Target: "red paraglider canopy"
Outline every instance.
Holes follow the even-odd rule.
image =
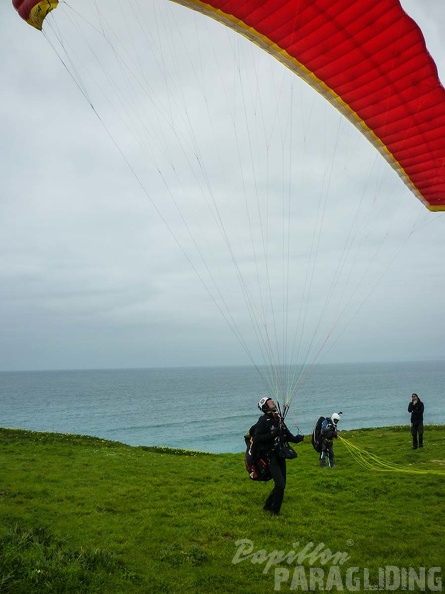
[[[57,6],[59,0],[13,0],[13,4],[22,18],[37,29],[41,30],[43,22],[47,14]]]
[[[398,0],[268,0],[212,0],[206,3],[199,0],[175,0],[180,4],[205,14],[227,25],[256,43],[304,79],[346,116],[371,142],[391,165],[414,194],[432,211],[445,210],[445,91],[439,80],[436,65],[426,49],[424,38],[418,26],[403,10]],[[38,10],[39,16],[55,7],[57,1],[13,0],[22,17],[30,22],[32,11]]]

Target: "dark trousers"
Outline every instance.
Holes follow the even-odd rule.
[[[334,455],[333,444],[331,440],[323,440],[322,445],[322,451],[320,455],[320,466],[325,468],[326,464],[326,457],[329,461],[329,467],[333,468],[334,464]]]
[[[415,422],[411,423],[411,432],[413,439],[413,448],[422,447],[423,447],[423,434],[424,430],[422,421],[418,421],[420,422]]]
[[[286,463],[285,459],[280,458],[273,453],[270,457],[269,466],[270,472],[274,483],[274,487],[265,502],[264,509],[272,512],[278,514],[280,511],[284,495],[284,492],[286,484]]]

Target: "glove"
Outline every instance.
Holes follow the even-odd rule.
[[[295,436],[296,438],[296,442],[294,443],[299,443],[303,441],[304,439],[304,435],[298,434],[299,435]]]

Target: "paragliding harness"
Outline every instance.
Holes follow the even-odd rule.
[[[244,437],[246,446],[245,459],[245,465],[251,479],[261,481],[267,481],[272,479],[269,468],[269,462],[266,455],[260,456],[256,450],[254,442],[255,424],[247,432]],[[294,459],[297,457],[297,453],[289,444],[283,435],[276,438],[276,444],[274,450],[278,455],[280,457],[284,459]]]
[[[324,438],[325,443],[332,443],[332,438],[337,436],[337,429],[335,423],[333,423],[331,419],[327,417],[319,417],[314,428],[312,435],[312,444],[315,450],[319,453],[321,453],[323,448],[323,438]],[[321,433],[325,420],[326,422],[326,431],[323,437],[322,437]],[[338,415],[342,415],[342,412],[339,412]]]
[[[260,457],[256,454],[253,442],[253,430],[255,426],[254,424],[247,432],[244,437],[246,445],[245,460],[245,466],[251,480],[260,481],[268,481],[272,478],[270,472],[268,462],[265,456]]]
[[[321,416],[317,421],[313,430],[312,435],[312,444],[316,452],[321,453],[322,449],[322,443],[321,432],[322,424],[325,419],[325,417]]]

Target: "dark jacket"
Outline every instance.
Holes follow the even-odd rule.
[[[271,414],[265,414],[260,417],[256,425],[251,428],[253,440],[254,448],[256,454],[269,455],[277,451],[282,443],[285,441],[296,443],[303,441],[304,437],[301,435],[293,435],[289,430],[278,414],[275,413]]]
[[[335,424],[332,420],[331,418],[327,418],[322,424],[321,431],[321,438],[327,441],[332,441],[332,439],[337,438],[337,428]]]
[[[411,413],[411,423],[418,423],[423,421],[424,406],[423,402],[422,402],[418,399],[416,404],[415,404],[411,401],[408,406],[408,412]]]

